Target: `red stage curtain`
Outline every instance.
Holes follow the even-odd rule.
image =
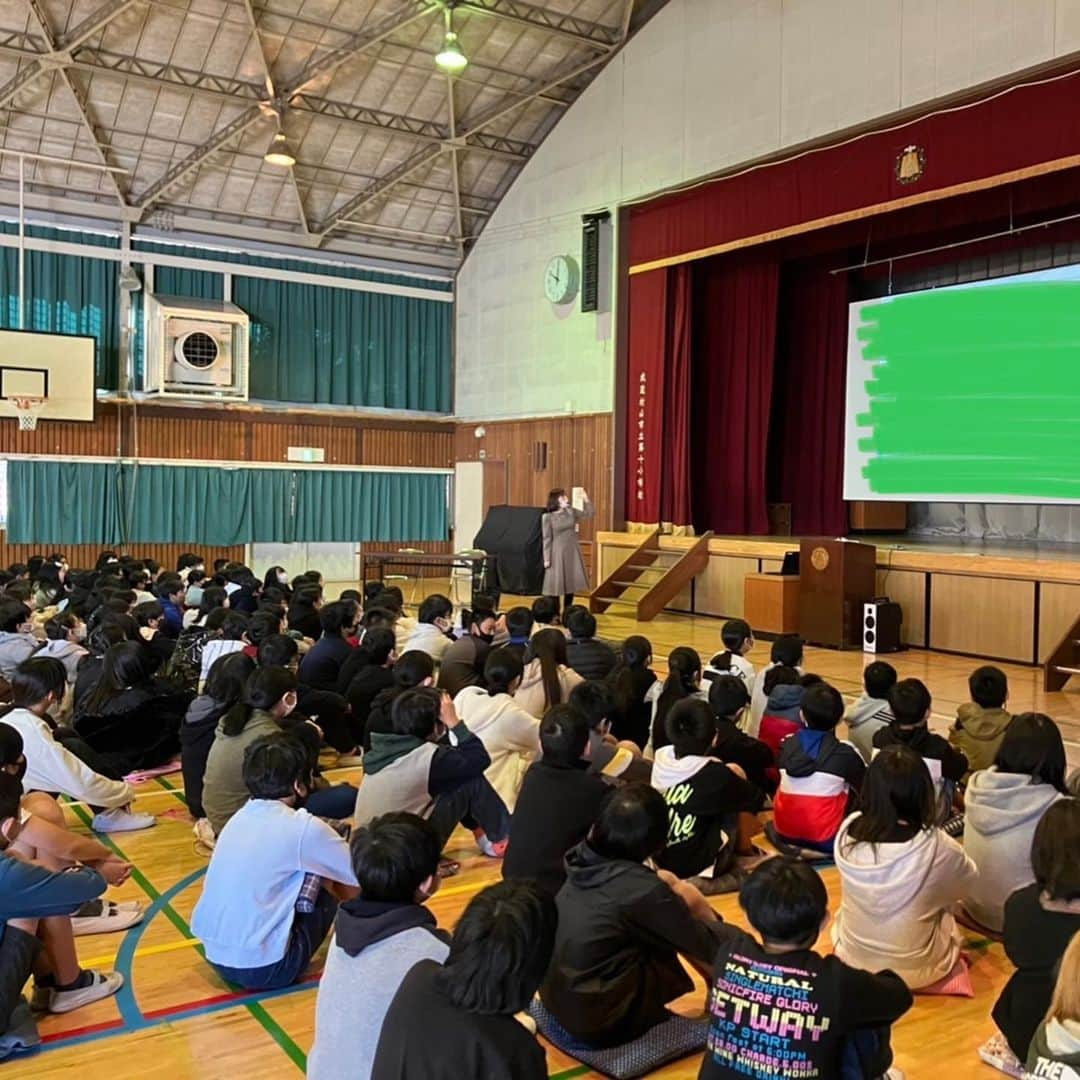
[[[778,342],[774,386],[772,456],[770,472],[774,478],[771,488],[773,500],[791,503],[794,535],[844,535],[847,530],[847,510],[843,499],[845,386],[848,315],[848,275],[828,273],[829,263],[819,262],[789,269],[782,275]]]
[[[710,529],[721,534],[767,534],[766,461],[776,339],[779,269],[775,257],[768,253],[752,253],[701,261],[694,264],[694,308],[697,313],[694,336],[691,452],[693,521],[699,531]]]
[[[690,416],[693,316],[692,283],[692,269],[688,264],[669,269],[667,370],[665,380],[664,421],[661,496],[661,521],[680,526],[693,524],[690,485]]]
[[[668,270],[660,270],[632,276],[629,285],[628,361],[626,394],[627,421],[625,513],[628,522],[654,524],[660,521],[661,464],[664,415],[664,387],[666,366]]]
[[[644,203],[632,209],[628,257],[632,266],[700,250],[925,193],[1068,159],[1080,143],[1080,76],[1079,71],[1059,80],[1022,85],[972,104],[798,156]],[[912,183],[901,183],[896,174],[898,158],[909,145],[925,151],[925,173]]]

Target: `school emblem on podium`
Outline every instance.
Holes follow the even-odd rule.
[[[822,572],[827,569],[830,563],[830,558],[828,550],[823,547],[817,547],[813,549],[811,556],[811,563],[815,570]]]
[[[900,184],[910,184],[918,181],[924,174],[926,163],[926,154],[923,148],[912,144],[904,148],[897,156],[894,170],[896,178]]]

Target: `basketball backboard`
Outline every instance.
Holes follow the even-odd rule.
[[[0,417],[13,417],[17,413],[12,403],[14,398],[46,398],[39,417],[44,420],[92,421],[94,417],[96,340],[89,336],[0,329]]]

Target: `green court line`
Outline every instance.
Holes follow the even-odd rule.
[[[306,1055],[290,1036],[266,1011],[259,1002],[240,1003],[302,1072],[306,1071]],[[161,894],[108,834],[95,833],[97,838],[120,858],[132,864],[132,878],[152,901],[160,900]],[[180,934],[189,940],[195,937],[187,921],[169,904],[165,902],[160,909]],[[71,809],[92,832],[92,818],[81,805],[71,805]],[[204,948],[200,945],[195,948],[205,960]],[[115,1033],[123,1035],[123,1028]]]
[[[179,789],[170,783],[163,777],[157,777],[156,781],[160,786],[169,791],[184,805],[187,806],[186,797],[182,789]]]
[[[579,1065],[560,1072],[549,1075],[549,1080],[570,1080],[570,1078],[584,1075],[592,1071],[590,1066],[584,1065]]]

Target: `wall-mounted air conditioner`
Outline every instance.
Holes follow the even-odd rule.
[[[160,397],[243,401],[248,399],[248,362],[249,318],[238,306],[227,302],[158,295],[146,295],[146,346],[143,391]]]

